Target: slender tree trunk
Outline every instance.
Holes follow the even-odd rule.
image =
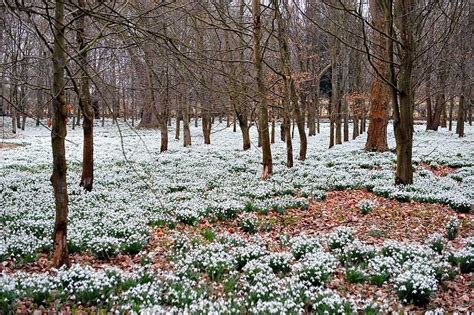
[[[281,15],[278,0],[272,0],[275,9],[275,13],[278,26],[278,38],[280,53],[284,84],[284,88],[285,102],[291,103],[291,108],[293,111],[300,139],[300,143],[299,160],[306,160],[307,144],[307,140],[305,132],[304,113],[301,108],[299,103],[294,80],[292,76],[291,61],[291,56],[288,44],[288,33],[286,25]],[[285,0],[285,9],[287,4]]]
[[[433,111],[431,97],[431,67],[432,66],[428,65],[427,74],[427,80],[425,86],[426,101],[427,119],[427,123],[426,130],[432,130],[433,126]]]
[[[449,131],[452,131],[452,127],[453,113],[454,102],[454,98],[451,98],[450,102],[449,113]]]
[[[80,105],[77,109],[76,116],[76,125],[79,126],[81,125],[80,121],[81,117],[81,112]],[[89,95],[89,100],[90,98],[90,97]],[[90,94],[90,92],[88,93]]]
[[[272,113],[272,117],[271,134],[271,144],[274,144],[275,142],[275,118],[273,114]]]
[[[464,128],[465,102],[465,98],[463,93],[462,92],[459,98],[458,110],[457,119],[456,133],[460,136],[458,137],[464,137]]]
[[[10,113],[12,121],[12,133],[15,134],[17,133],[17,126],[16,119],[17,121],[16,109],[12,106],[9,107],[11,108]]]
[[[284,114],[285,115],[284,119],[284,123],[285,137],[287,152],[287,167],[291,168],[291,166],[292,168],[294,163],[293,159],[293,156],[292,139],[290,131],[291,125],[290,113],[285,111]]]
[[[446,129],[447,125],[447,121],[448,117],[447,112],[447,102],[445,94],[445,92],[447,76],[444,62],[442,62],[440,66],[441,66],[441,69],[438,74],[438,85],[441,90],[438,94],[437,98],[441,108],[441,127]]]
[[[287,122],[285,120],[285,116],[283,112],[283,120],[280,126],[280,140],[283,142],[287,141],[284,139],[286,139],[285,134],[286,133],[285,130]]]
[[[205,145],[206,144],[211,144],[210,135],[211,128],[212,124],[212,119],[210,116],[209,110],[206,108],[207,109],[202,108],[201,110],[202,122],[202,128],[204,140]],[[201,106],[203,106],[202,103]]]
[[[168,119],[165,118],[167,117],[160,117],[159,122],[159,126],[161,138],[160,145],[160,152],[164,152],[168,150]]]
[[[316,135],[316,121],[315,123],[316,115],[316,107],[315,105],[316,101],[311,99],[308,105],[308,118],[307,122],[308,134],[309,136],[313,136]]]
[[[347,100],[343,100],[343,109],[344,107],[343,114],[343,141],[345,142],[349,141],[349,119],[348,102]]]
[[[17,75],[17,62],[16,57],[12,61],[13,63],[12,68],[13,76],[12,81],[9,88],[10,99],[12,104],[10,104],[10,113],[12,121],[12,133],[16,135],[17,129],[17,115],[18,97]]]
[[[336,131],[335,138],[336,144],[342,144],[342,101],[340,97],[339,96],[336,104],[335,123],[335,133]]]
[[[330,127],[329,134],[329,148],[332,148],[335,144],[335,122],[335,118],[332,101],[333,97],[332,95],[331,100],[328,106],[328,114],[330,123],[329,124],[329,129]]]
[[[382,152],[388,150],[387,138],[388,110],[390,95],[390,90],[382,78],[375,76],[372,78],[371,93],[371,105],[369,115],[369,123],[365,148],[368,151],[373,151]],[[370,10],[372,15],[373,23],[376,29],[384,30],[388,30],[387,21],[387,11],[391,10],[389,2],[391,1],[385,0],[378,1],[374,0],[370,0]],[[374,32],[374,49],[381,60],[387,60],[388,46],[388,40],[385,35],[379,32]],[[381,61],[377,59],[373,61],[380,76],[387,78],[389,69],[385,61]]]
[[[36,126],[37,128],[40,124],[40,120],[43,119],[43,115],[44,97],[44,93],[42,89],[41,83],[42,79],[39,75],[38,77],[38,81],[37,83],[38,85],[38,89],[36,95],[37,104],[36,105]]]
[[[235,112],[234,111],[232,121],[233,129],[232,127],[234,133],[235,132],[236,132],[237,121]]]
[[[79,53],[78,54],[80,80],[79,93],[79,103],[77,119],[78,121],[80,119],[79,106],[82,110],[84,119],[83,126],[83,155],[82,172],[80,184],[86,191],[91,191],[93,187],[93,177],[94,172],[93,161],[93,153],[94,149],[93,144],[93,133],[94,111],[91,101],[89,86],[89,79],[87,71],[88,66],[87,53],[87,43],[85,39],[85,17],[83,12],[79,12],[80,15],[77,20],[76,35]],[[85,0],[78,0],[79,7],[85,10]]]
[[[356,139],[359,135],[360,134],[359,129],[359,113],[361,100],[360,99],[356,99],[354,104],[353,119],[353,139]]]
[[[197,109],[194,109],[193,113],[194,115],[194,125],[197,129],[198,125],[198,118]]]
[[[189,115],[189,106],[187,102],[184,104],[183,111],[183,143],[184,147],[191,146],[191,136],[189,122],[190,124]]]
[[[66,61],[64,27],[64,1],[60,0],[55,0],[54,36],[53,61],[53,82],[52,86],[53,104],[52,143],[53,163],[53,172],[51,178],[54,191],[56,210],[54,233],[53,258],[53,266],[57,267],[70,264],[67,249],[67,228],[68,206],[68,197],[66,177],[67,169],[65,151],[65,139],[67,131],[66,121],[67,117],[67,113],[64,90],[64,73]]]
[[[469,99],[469,103],[468,110],[469,116],[468,121],[469,119],[469,125],[472,126],[473,117],[472,110],[472,99]]]
[[[330,121],[330,134],[329,149],[335,145],[335,125],[338,106],[339,98],[339,80],[338,57],[338,52],[337,43],[335,39],[334,40],[333,46],[331,49],[331,98],[330,102],[328,106],[328,113]]]
[[[268,126],[268,111],[266,93],[264,82],[263,73],[261,49],[261,40],[262,34],[260,0],[252,0],[253,26],[253,41],[254,65],[256,73],[256,79],[259,103],[258,109],[259,111],[259,133],[262,144],[262,162],[263,166],[262,171],[262,179],[268,179],[272,174],[272,158],[271,149]]]
[[[319,92],[316,95],[316,130],[319,135],[320,131],[320,122],[321,110],[321,106],[319,100]],[[318,89],[319,91],[319,86],[318,85]]]
[[[360,132],[361,134],[365,132],[366,130],[366,116],[365,101],[364,101],[361,114],[361,123]]]
[[[413,129],[414,95],[413,70],[416,48],[416,44],[414,36],[415,21],[415,0],[398,1],[395,7],[395,20],[401,37],[400,62],[398,77],[398,98],[399,102],[396,101],[397,93],[393,93],[394,111],[394,130],[396,141],[397,163],[395,178],[395,183],[405,185],[413,183],[412,151],[413,143]],[[396,82],[395,75],[395,71],[392,63],[390,71],[393,84]],[[394,54],[393,42],[391,42],[391,46],[389,50],[393,62]]]
[[[175,131],[175,140],[179,140],[180,138],[180,118],[181,112],[179,104],[176,111],[176,119],[175,124],[176,122]]]

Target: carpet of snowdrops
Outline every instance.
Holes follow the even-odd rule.
[[[241,151],[241,135],[216,122],[210,145],[204,145],[200,129],[192,127],[193,145],[183,149],[182,141],[170,140],[169,152],[159,154],[159,130],[136,130],[125,124],[113,125],[109,122],[105,127],[95,126],[95,168],[94,191],[86,194],[79,186],[82,150],[82,129],[69,130],[67,148],[69,195],[68,248],[71,253],[86,253],[104,261],[119,254],[140,255],[140,264],[126,271],[113,267],[99,269],[77,264],[68,269],[54,270],[46,274],[17,272],[0,275],[0,312],[12,309],[17,301],[27,298],[40,305],[68,302],[73,305],[96,306],[110,310],[158,313],[175,312],[240,314],[245,313],[344,313],[359,312],[374,313],[395,310],[381,297],[363,299],[325,286],[336,273],[342,273],[350,283],[364,282],[391,289],[401,305],[425,305],[445,281],[461,273],[472,273],[474,266],[474,237],[462,240],[463,248],[453,249],[448,238],[455,238],[459,222],[453,217],[446,226],[446,235],[431,234],[423,244],[386,240],[382,246],[367,244],[357,238],[351,229],[342,226],[325,235],[282,235],[277,241],[258,236],[255,213],[307,207],[314,200],[324,200],[329,190],[365,189],[377,195],[398,200],[445,204],[460,212],[468,212],[474,201],[474,128],[466,126],[466,137],[460,139],[444,129],[438,132],[426,132],[422,125],[415,126],[414,157],[415,177],[413,186],[394,187],[394,152],[370,153],[363,151],[365,136],[328,150],[327,126],[323,124],[322,133],[309,139],[307,161],[295,161],[295,168],[286,169],[285,144],[278,140],[273,146],[274,175],[267,182],[260,179],[261,153],[255,142],[250,151]],[[26,130],[7,142],[20,144],[14,149],[0,150],[0,261],[15,261],[19,265],[34,261],[39,254],[51,249],[54,218],[54,200],[50,183],[51,167],[50,132],[29,122]],[[203,220],[229,220],[240,219],[240,227],[249,237],[209,231],[200,238],[192,238],[180,233],[173,233],[167,255],[171,268],[162,271],[152,267],[154,251],[148,247],[152,228],[165,227],[172,229],[179,224],[194,225]],[[436,176],[423,165],[452,167],[454,171],[445,176]],[[372,203],[368,200],[360,204],[361,211],[371,212]],[[394,148],[393,133],[389,127],[389,145]],[[252,138],[256,141],[256,131],[253,127]],[[296,136],[294,148],[298,147]]]

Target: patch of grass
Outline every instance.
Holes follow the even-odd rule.
[[[384,238],[386,237],[386,233],[382,230],[376,227],[372,227],[369,231],[369,235],[372,237],[379,238]]]
[[[360,283],[365,281],[366,279],[366,277],[362,271],[355,269],[354,269],[351,268],[346,270],[345,275],[346,278],[349,283]]]
[[[384,283],[387,282],[389,277],[388,274],[384,273],[380,274],[371,275],[369,278],[370,283],[375,285],[380,286]]]
[[[227,277],[223,283],[223,289],[225,294],[230,294],[234,292],[236,290],[238,282],[238,277],[233,275],[228,277]]]
[[[212,242],[215,240],[216,236],[215,232],[208,228],[206,228],[201,231],[201,234],[207,241]]]

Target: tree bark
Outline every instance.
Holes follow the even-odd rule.
[[[449,113],[449,131],[452,131],[452,126],[453,114],[454,102],[454,98],[451,98],[450,102]]]
[[[431,98],[431,65],[428,65],[427,70],[427,80],[425,85],[426,103],[427,117],[427,121],[426,130],[432,130],[433,126],[433,110]]]
[[[175,129],[175,140],[179,140],[180,138],[180,118],[181,112],[180,107],[178,104],[176,111],[176,116],[175,120],[176,124]]]
[[[202,123],[202,128],[204,140],[204,144],[211,144],[210,135],[212,124],[212,120],[210,116],[209,110],[207,108],[203,108],[201,109]],[[203,106],[202,103],[201,106]]]
[[[300,140],[299,160],[306,160],[307,144],[307,140],[305,132],[304,113],[301,108],[299,103],[294,80],[292,76],[291,61],[291,56],[288,44],[288,33],[287,28],[280,11],[279,0],[272,0],[275,12],[278,29],[278,38],[282,71],[282,75],[284,83],[284,92],[285,98],[284,102],[290,104],[294,114]],[[285,3],[285,7],[288,13],[286,0]]]
[[[328,106],[328,113],[330,121],[330,134],[329,149],[335,145],[335,127],[337,111],[339,99],[339,85],[338,54],[338,50],[336,46],[337,44],[335,38],[331,50],[331,97],[330,102]]]
[[[465,104],[465,100],[464,93],[461,93],[460,97],[459,98],[458,110],[457,119],[456,133],[460,136],[458,137],[464,137],[464,128]]]
[[[388,110],[390,95],[390,90],[381,77],[375,76],[372,79],[370,100],[371,104],[369,115],[369,123],[367,135],[367,141],[364,150],[382,152],[388,150],[387,138]],[[375,67],[380,76],[387,79],[389,70],[387,62],[382,61],[387,59],[388,47],[388,38],[377,30],[374,34],[374,51],[382,60],[377,59],[373,61]],[[386,0],[377,1],[375,0],[370,0],[370,11],[372,15],[373,24],[376,29],[386,31],[388,27],[386,18],[388,10],[391,10],[390,5],[390,1]]]
[[[345,142],[349,141],[349,119],[348,102],[347,100],[343,100],[343,141]]]
[[[70,264],[67,249],[67,228],[68,206],[68,197],[66,177],[67,169],[65,151],[65,139],[67,131],[66,121],[67,117],[67,113],[64,90],[64,74],[66,61],[64,27],[64,1],[60,0],[55,0],[55,18],[53,27],[54,35],[54,44],[52,60],[53,68],[53,82],[52,86],[53,104],[53,119],[51,136],[52,140],[53,166],[53,172],[51,178],[54,191],[56,211],[54,233],[53,256],[53,265],[55,268]]]
[[[274,115],[272,113],[271,122],[271,144],[274,144],[275,142],[275,130],[276,126],[275,119]]]
[[[79,106],[82,110],[84,119],[83,126],[83,151],[82,172],[80,184],[86,191],[91,191],[93,187],[94,168],[93,164],[93,153],[94,149],[93,144],[93,133],[94,111],[91,101],[89,86],[89,79],[87,71],[88,64],[87,55],[87,44],[85,40],[85,17],[83,12],[79,12],[80,15],[77,20],[76,32],[76,38],[78,46],[78,60],[79,68],[78,72],[80,76],[79,95]],[[85,9],[85,0],[78,0],[78,4],[80,8]]]
[[[190,124],[189,113],[189,106],[186,101],[185,105],[184,103],[183,114],[183,145],[184,147],[191,146],[191,136],[189,122]]]
[[[261,40],[262,34],[260,0],[252,0],[253,26],[253,41],[254,65],[256,73],[256,79],[259,103],[258,109],[259,111],[259,133],[262,144],[262,162],[263,166],[262,171],[262,179],[268,179],[272,174],[272,160],[271,149],[268,126],[268,111],[266,93],[264,83],[261,50]]]
[[[415,0],[398,0],[395,6],[395,22],[400,34],[401,48],[399,53],[400,57],[400,63],[398,77],[398,88],[399,104],[396,100],[397,93],[393,93],[394,111],[394,130],[396,141],[397,163],[395,178],[395,183],[405,185],[413,183],[412,153],[413,139],[413,123],[414,101],[413,69],[416,49],[416,45],[414,35],[415,21]],[[392,83],[395,83],[395,73],[392,63],[391,72]],[[393,57],[393,41],[390,48],[391,59]]]
[[[312,136],[316,135],[316,111],[315,100],[311,99],[310,100],[308,103],[308,115],[307,124],[308,132],[308,136]]]
[[[162,117],[159,120],[160,138],[161,138],[160,145],[160,152],[164,152],[168,150],[168,120]]]
[[[353,139],[355,139],[360,135],[360,131],[359,127],[360,121],[359,117],[360,115],[360,111],[362,107],[362,104],[360,104],[364,101],[358,98],[354,101],[353,120]]]

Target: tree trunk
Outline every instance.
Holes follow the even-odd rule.
[[[82,125],[80,123],[81,116],[81,113],[80,106],[77,108],[76,117],[76,125],[78,126]],[[90,94],[90,92],[87,93]],[[89,98],[90,100],[90,95]]]
[[[304,127],[305,125],[304,121],[303,114],[300,109],[300,105],[298,103],[298,98],[294,81],[290,76],[290,95],[292,100],[296,122],[297,127],[300,140],[299,160],[303,161],[306,159],[307,149],[307,140]]]
[[[39,86],[37,91],[36,98],[37,103],[36,108],[36,126],[37,128],[40,124],[40,120],[44,118],[43,117],[44,95],[41,84],[41,82],[38,82],[38,86]],[[43,79],[39,77],[39,81]]]
[[[427,121],[426,130],[432,130],[433,126],[433,111],[431,97],[431,67],[432,66],[428,65],[427,70],[427,80],[425,85],[426,103],[427,117]]]
[[[175,140],[179,140],[180,138],[180,117],[181,113],[180,110],[180,106],[178,106],[176,111],[176,115],[175,122],[176,123],[175,130]]]
[[[52,138],[53,172],[51,178],[54,191],[56,211],[54,233],[53,256],[53,266],[57,268],[62,266],[70,264],[67,249],[67,227],[68,205],[68,197],[66,177],[67,169],[65,151],[65,139],[67,131],[66,121],[67,117],[67,113],[64,90],[64,73],[66,61],[64,27],[64,1],[60,0],[55,0],[55,7],[54,34],[53,63],[53,82],[52,86],[53,104],[53,118],[51,138]]]
[[[353,139],[355,139],[359,136],[360,132],[359,127],[359,118],[362,100],[360,99],[356,99],[354,104],[353,117]]]
[[[232,123],[232,128],[233,132],[236,132],[236,130],[237,128],[236,129],[237,124],[235,111],[233,114]]]
[[[332,102],[333,102],[332,99],[334,96],[333,97],[332,95],[331,100],[328,106],[328,114],[330,122],[329,127],[330,128],[329,133],[329,148],[332,148],[335,144],[334,139],[335,141],[335,132],[334,128],[335,122],[335,117]]]
[[[447,121],[448,117],[447,112],[447,103],[445,94],[446,82],[447,78],[445,66],[444,62],[442,62],[440,72],[439,70],[438,77],[438,86],[440,87],[441,91],[438,93],[437,100],[440,104],[441,110],[441,127],[446,129],[447,125]]]
[[[433,114],[432,112],[432,116],[431,124],[428,129],[432,130],[437,131],[440,125],[446,127],[445,114],[446,102],[444,92],[444,88],[446,77],[445,72],[442,68],[438,73],[438,86],[440,87],[441,91],[436,94],[435,101],[435,106]],[[443,65],[440,66],[443,67]]]
[[[370,100],[371,104],[369,115],[369,123],[367,135],[367,141],[364,150],[382,152],[388,150],[387,138],[388,110],[390,95],[390,90],[382,78],[375,76],[372,79]],[[387,10],[390,10],[390,1],[386,0],[377,1],[375,0],[370,0],[370,10],[375,28],[386,31],[388,29],[386,15],[387,17]],[[374,51],[382,60],[386,60],[388,51],[388,40],[385,34],[378,32],[374,32]],[[373,63],[380,76],[386,79],[388,76],[388,65],[383,61],[376,59]]]
[[[209,111],[208,110],[203,108],[201,111],[202,121],[202,128],[204,140],[205,145],[206,144],[211,144],[210,135],[211,128],[212,124],[212,122]]]
[[[239,124],[241,130],[243,142],[243,150],[249,150],[251,147],[251,143],[249,129],[248,124]]]
[[[280,126],[280,140],[283,142],[287,141],[284,139],[286,139],[285,135],[286,131],[285,133],[286,124],[285,117],[283,114],[283,120]]]
[[[291,138],[291,134],[290,131],[291,125],[291,121],[289,112],[285,110],[284,113],[283,130],[285,131],[284,134],[286,143],[287,153],[287,167],[289,168],[293,167],[294,162],[293,161],[292,136]]]
[[[329,149],[335,145],[335,130],[334,130],[336,119],[338,105],[339,99],[339,82],[338,57],[337,46],[336,48],[337,43],[335,39],[331,49],[331,97],[330,102],[328,106],[328,113],[330,121],[330,133]]]
[[[345,142],[349,141],[349,117],[348,106],[348,102],[347,100],[343,100],[343,141]]]
[[[472,110],[472,99],[469,99],[469,103],[468,110],[469,115],[468,119],[469,121],[469,125],[472,126],[473,117]]]
[[[272,0],[273,4],[278,27],[278,38],[282,71],[282,75],[284,82],[284,102],[289,104],[287,106],[291,103],[291,108],[293,111],[300,139],[300,143],[299,160],[306,160],[307,144],[307,140],[305,132],[304,113],[301,108],[299,103],[294,80],[292,76],[291,61],[291,56],[288,44],[288,33],[286,25],[281,15],[278,0]],[[285,0],[285,9],[287,4]],[[305,101],[301,102],[305,104]]]
[[[452,131],[452,126],[453,112],[454,102],[454,98],[451,98],[450,102],[449,113],[449,131]]]
[[[463,93],[462,92],[459,98],[458,110],[457,119],[456,133],[460,136],[458,137],[464,137],[464,127],[465,103],[465,98]]]
[[[316,103],[315,101],[316,107],[316,130],[319,135],[320,132],[320,124],[321,106],[319,100],[319,91],[316,95]],[[319,84],[318,86],[318,91],[319,89]]]
[[[162,117],[158,120],[160,121],[159,125],[161,138],[160,147],[160,152],[164,152],[168,150],[168,119],[164,118],[166,117]]]
[[[336,144],[342,144],[342,119],[341,121],[342,115],[342,101],[340,97],[338,97],[338,99],[336,103],[335,122],[335,138]]]
[[[256,73],[256,79],[259,103],[258,109],[259,111],[259,133],[262,144],[262,162],[263,166],[262,171],[262,179],[268,179],[272,174],[272,160],[271,149],[268,126],[268,111],[266,93],[264,82],[261,51],[261,40],[262,34],[260,0],[252,0],[253,26],[253,41],[254,65]]]
[[[189,122],[190,124],[189,115],[189,106],[186,102],[186,104],[184,104],[183,113],[183,143],[184,147],[191,146],[191,136]]]
[[[316,135],[316,121],[315,123],[316,115],[316,111],[315,100],[310,100],[308,104],[308,121],[307,119],[308,134],[309,136],[313,136]]]
[[[87,53],[87,44],[85,38],[85,17],[83,12],[79,12],[80,15],[77,20],[76,34],[76,38],[78,46],[78,57],[80,81],[79,92],[79,104],[77,118],[79,120],[80,114],[79,106],[82,110],[84,119],[83,126],[83,151],[82,172],[80,184],[86,191],[91,191],[93,187],[93,177],[94,172],[93,161],[93,133],[94,111],[91,101],[89,86],[89,77],[87,71],[88,66]],[[78,0],[78,4],[80,8],[85,9],[85,0]]]
[[[365,132],[366,130],[366,116],[365,101],[364,101],[361,114],[361,123],[360,132],[361,134]]]
[[[16,134],[17,130],[17,124],[16,120],[17,120],[16,110],[13,105],[9,107],[11,108],[10,113],[12,121],[12,133],[15,134]]]
[[[416,50],[415,45],[416,45],[414,35],[415,21],[415,0],[402,0],[397,2],[395,9],[395,20],[401,37],[400,62],[398,77],[399,103],[396,101],[397,93],[393,93],[394,111],[394,129],[396,141],[397,163],[395,178],[395,183],[405,185],[413,183],[412,153],[413,139],[413,123],[414,101],[413,69]],[[392,82],[396,83],[395,72],[392,62],[391,71]],[[389,50],[392,59],[394,54],[393,41]]]
[[[275,142],[275,118],[272,113],[272,117],[271,132],[271,144],[274,144]]]

